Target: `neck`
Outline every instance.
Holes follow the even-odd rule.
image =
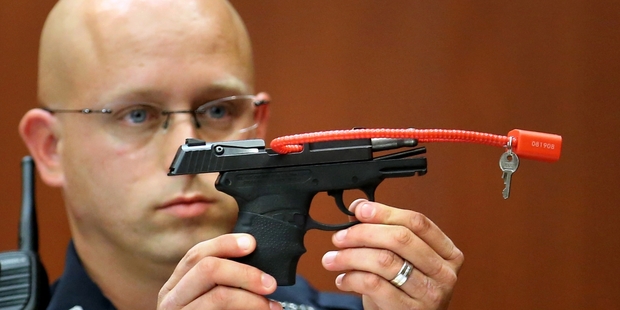
[[[137,258],[131,253],[123,252],[107,243],[101,242],[94,246],[88,246],[94,242],[87,242],[74,234],[74,242],[76,250],[86,271],[96,285],[100,288],[102,292],[118,310],[129,309],[156,309],[158,293],[171,274],[175,266],[163,266],[144,259]]]

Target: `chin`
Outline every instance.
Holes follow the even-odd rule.
[[[182,228],[175,229],[174,232],[169,232],[150,245],[149,251],[151,255],[155,255],[159,260],[163,260],[167,262],[173,262],[176,264],[192,247],[201,242],[206,241],[230,232],[229,230],[218,227],[209,226],[208,228],[203,226],[193,227],[189,225]]]

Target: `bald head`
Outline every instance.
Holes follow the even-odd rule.
[[[226,55],[238,62],[237,66],[247,71],[243,73],[253,77],[253,69],[250,42],[242,21],[229,3],[224,0],[190,0],[186,1],[168,0],[60,0],[51,12],[44,26],[40,44],[38,94],[40,102],[45,105],[57,107],[70,105],[74,102],[88,99],[88,88],[96,87],[92,82],[101,74],[120,68],[131,66],[144,66],[143,58],[150,57],[186,56],[188,62],[202,56],[219,55]]]

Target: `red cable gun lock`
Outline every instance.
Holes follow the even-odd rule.
[[[306,250],[302,242],[306,231],[313,228],[330,231],[344,229],[358,223],[354,222],[333,225],[317,222],[309,216],[310,203],[318,192],[325,192],[334,198],[337,206],[344,214],[354,216],[343,203],[343,190],[358,189],[365,193],[369,200],[374,200],[375,189],[385,178],[402,177],[425,174],[427,170],[426,157],[416,156],[426,152],[425,147],[416,147],[418,142],[470,142],[506,148],[499,161],[505,185],[503,196],[508,199],[511,176],[519,166],[519,157],[552,162],[557,161],[560,156],[562,138],[557,135],[521,130],[513,130],[506,136],[459,130],[423,129],[354,129],[301,134],[281,137],[273,140],[267,149],[262,139],[229,141],[209,143],[196,139],[187,139],[184,145],[180,146],[170,167],[168,175],[177,175],[219,172],[215,185],[216,189],[234,197],[239,207],[239,214],[233,232],[249,233],[255,237],[257,244],[255,251],[244,257],[235,260],[254,266],[272,275],[279,285],[291,285],[295,283],[296,266],[299,258]],[[373,152],[396,149],[402,147],[411,147],[407,150],[375,157]]]
[[[499,164],[502,171],[505,185],[503,196],[506,200],[509,196],[511,174],[515,172],[519,165],[519,157],[523,158],[549,162],[559,161],[561,151],[562,137],[558,135],[517,129],[510,131],[507,136],[497,135],[473,131],[438,129],[355,129],[353,130],[337,130],[285,136],[274,139],[270,145],[273,150],[280,154],[285,154],[302,151],[304,143],[309,143],[325,141],[360,139],[369,138],[414,139],[420,142],[465,142],[483,144],[507,148],[500,158]]]

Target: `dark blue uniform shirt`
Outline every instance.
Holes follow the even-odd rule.
[[[68,246],[63,276],[51,286],[52,295],[48,310],[111,310],[115,309],[114,305],[103,295],[101,291],[88,275],[82,265],[72,242]],[[320,292],[311,287],[306,280],[299,276],[296,280],[296,284],[292,286],[280,287],[272,294],[267,297],[282,303],[285,310],[349,310],[362,309],[361,299],[356,296],[338,293]]]

